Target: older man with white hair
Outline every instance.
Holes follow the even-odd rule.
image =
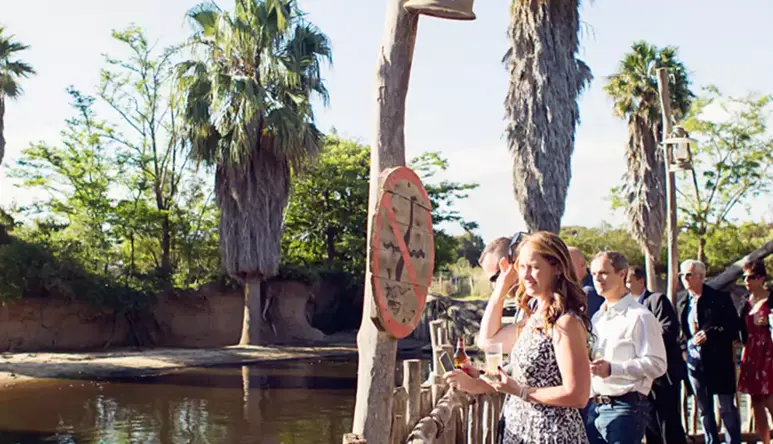
[[[686,291],[678,296],[677,306],[687,357],[688,378],[695,394],[707,444],[719,443],[718,428],[714,415],[714,394],[719,403],[721,417],[727,431],[726,442],[730,444],[741,443],[740,418],[738,409],[734,402],[734,396],[736,389],[734,342],[742,339],[745,331],[729,294],[705,285],[706,266],[702,262],[695,260],[687,260],[680,265],[680,275]]]

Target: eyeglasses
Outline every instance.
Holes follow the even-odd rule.
[[[755,280],[761,277],[755,274],[751,274],[749,275],[744,275],[743,278],[746,281],[751,280]]]
[[[528,237],[528,233],[518,231],[514,234],[511,239],[508,250],[508,260],[510,263],[514,263],[515,253],[520,243]]]

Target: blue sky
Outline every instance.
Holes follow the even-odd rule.
[[[769,47],[773,39],[773,3],[769,0],[747,0],[733,3],[719,0],[650,0],[646,2],[599,0],[584,3],[580,16],[583,23],[581,57],[590,65],[596,78],[580,100],[581,118],[573,160],[573,173],[563,224],[598,225],[604,221],[617,225],[625,222],[621,214],[613,214],[606,199],[610,188],[618,183],[624,169],[625,123],[612,115],[611,103],[601,90],[605,80],[634,40],[644,39],[659,46],[677,45],[682,59],[693,74],[696,93],[702,84],[715,83],[725,92],[739,96],[750,91],[773,92],[769,82],[773,68]],[[476,0],[477,21],[459,22],[421,18],[407,106],[406,144],[408,157],[432,150],[441,152],[451,163],[446,178],[481,184],[459,207],[465,217],[480,222],[480,232],[487,240],[525,227],[512,194],[510,157],[502,135],[507,75],[500,61],[507,48],[508,0]],[[3,0],[1,22],[19,40],[33,46],[24,57],[37,68],[38,75],[24,83],[26,96],[7,107],[6,124],[7,154],[0,176],[0,205],[26,201],[24,191],[13,187],[4,170],[29,143],[40,140],[55,142],[70,112],[65,88],[71,84],[87,92],[94,92],[104,53],[121,49],[110,37],[110,29],[120,29],[133,22],[145,28],[149,37],[162,45],[181,41],[190,31],[184,20],[185,11],[199,2],[187,0],[137,0],[129,1],[79,0],[42,0],[26,2]],[[372,0],[300,0],[310,19],[331,37],[335,64],[325,73],[331,96],[330,107],[317,109],[321,129],[336,128],[341,135],[370,143],[372,131],[373,90],[376,56],[381,41],[386,2]],[[771,218],[773,210],[768,197],[760,200],[751,215],[739,214],[742,219]],[[231,1],[222,1],[221,6],[230,7]]]

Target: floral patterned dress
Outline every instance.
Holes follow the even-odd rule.
[[[739,391],[753,395],[764,395],[773,394],[773,342],[769,325],[755,325],[753,316],[764,316],[766,320],[771,312],[767,302],[764,302],[756,312],[752,312],[753,308],[747,306],[744,311],[746,314],[744,318],[748,334],[742,357],[738,385]]]
[[[505,444],[544,444],[551,443],[560,444],[577,443],[586,444],[588,441],[581,414],[579,409],[550,406],[537,403],[527,402],[516,396],[507,396],[502,413],[506,422],[501,442]],[[532,387],[549,387],[561,385],[562,380],[556,359],[552,338],[544,333],[542,326],[542,320],[535,316],[528,319],[510,355],[510,360],[512,372],[511,377],[520,384]]]

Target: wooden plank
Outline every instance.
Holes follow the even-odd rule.
[[[403,197],[407,200],[413,199],[416,205],[418,205],[427,210],[432,210],[431,204],[425,190],[416,189],[410,182],[404,181],[399,182],[396,182],[393,189],[394,193]]]
[[[474,395],[470,401],[468,408],[468,423],[467,444],[482,444],[481,425],[482,414],[481,407],[481,403],[482,395]]]
[[[429,210],[419,205],[419,202],[414,202],[402,195],[392,192],[390,201],[392,212],[396,217],[396,221],[401,225],[413,227],[413,231],[427,231],[431,232],[432,228],[431,214]],[[397,181],[398,186],[409,182],[406,181]]]
[[[421,360],[414,359],[412,360],[407,360],[403,362],[403,386],[407,393],[406,410],[406,429],[411,431],[421,418],[421,394],[422,390],[421,385]]]
[[[493,403],[490,393],[482,396],[482,414],[481,418],[482,430],[482,444],[495,444],[495,431],[492,427]]]
[[[394,390],[393,397],[393,418],[391,430],[391,444],[399,444],[405,441],[408,431],[406,421],[407,400],[408,396],[406,389],[403,387],[399,387]]]
[[[426,416],[431,412],[432,408],[432,393],[430,387],[421,387],[421,416],[422,418]]]

